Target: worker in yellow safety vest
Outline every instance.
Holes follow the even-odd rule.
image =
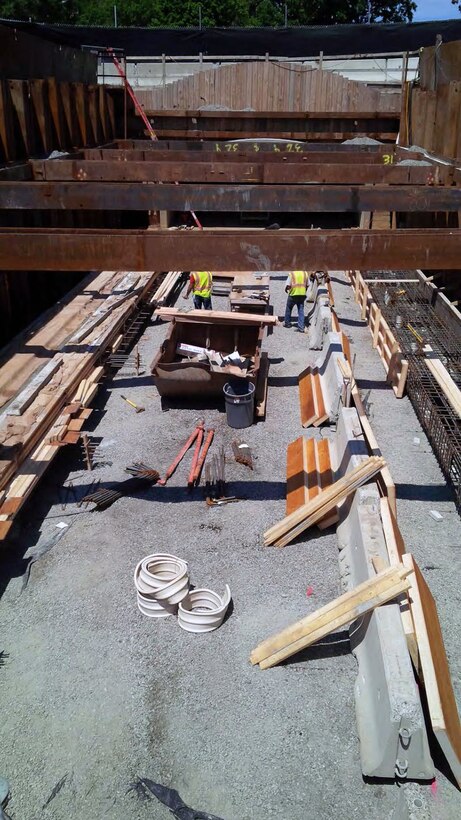
[[[286,306],[284,321],[284,327],[291,328],[291,317],[293,308],[296,304],[297,310],[297,331],[303,333],[305,332],[304,304],[306,297],[307,288],[309,280],[309,275],[307,271],[299,270],[301,271],[292,271],[287,278],[286,283],[285,290],[288,295]]]
[[[196,271],[194,272],[190,272],[190,277],[188,286],[184,298],[188,299],[190,292],[193,292],[194,307],[201,310],[202,306],[206,310],[211,310],[212,306],[211,302],[212,284],[213,280],[211,271]]]

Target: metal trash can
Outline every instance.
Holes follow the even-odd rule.
[[[255,385],[242,379],[239,379],[225,384],[223,388],[226,406],[226,410],[227,422],[230,427],[238,429],[246,428],[252,425],[254,414],[254,407]]]

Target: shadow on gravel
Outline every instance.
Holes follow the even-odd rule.
[[[418,484],[396,483],[396,491],[398,499],[413,500],[428,501],[432,502],[437,501],[454,501],[455,497],[452,488],[444,484],[433,485],[427,484]]]
[[[341,317],[339,319],[340,324],[343,325],[357,327],[366,327],[368,322],[361,320],[349,319]]]
[[[283,665],[288,666],[306,662],[345,655],[351,654],[351,648],[348,631],[342,631],[326,636],[322,641],[302,650],[292,657],[283,662]]]
[[[368,389],[387,390],[392,390],[388,382],[384,380],[377,380],[363,379],[357,378],[356,381],[358,388],[364,390]]]
[[[298,375],[295,376],[282,376],[278,377],[276,376],[268,377],[268,386],[277,387],[281,387],[298,386]]]

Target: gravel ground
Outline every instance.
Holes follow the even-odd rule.
[[[263,343],[272,361],[266,421],[243,432],[257,459],[254,473],[230,460],[225,472],[231,492],[247,500],[219,509],[207,509],[200,490],[190,495],[185,488],[189,461],[182,465],[167,485],[118,501],[106,512],[90,513],[72,503],[62,510],[58,490],[66,478],[72,479],[79,494],[91,479],[70,451],[61,453],[18,525],[13,550],[3,558],[2,632],[0,682],[3,721],[0,773],[9,779],[12,791],[9,812],[14,820],[58,819],[165,820],[172,814],[155,800],[143,800],[129,787],[140,775],[177,789],[187,804],[230,820],[311,820],[336,817],[366,820],[390,818],[397,799],[394,786],[362,782],[353,692],[357,666],[350,652],[336,656],[317,647],[266,673],[248,664],[249,651],[267,635],[320,606],[340,593],[336,534],[314,530],[306,539],[281,550],[262,548],[262,531],[284,515],[286,445],[301,433],[296,375],[317,355],[307,349],[307,336],[279,327]],[[437,465],[408,400],[397,401],[383,383],[382,367],[342,278],[334,282],[340,317],[358,355],[356,371],[369,394],[373,427],[398,485],[400,524],[408,545],[426,571],[437,599],[458,697],[461,659],[458,641],[460,623],[457,572],[461,547],[459,521]],[[165,412],[147,372],[137,378],[122,373],[101,392],[91,434],[102,438],[101,455],[109,462],[94,473],[103,481],[124,479],[123,466],[140,459],[163,472],[201,415],[216,431],[216,443],[229,446],[234,434],[227,426],[224,408],[172,407]],[[217,632],[199,637],[182,632],[173,618],[155,623],[138,613],[132,577],[135,564],[153,551],[174,552],[189,561],[194,584],[222,591],[228,582],[234,599],[231,614]],[[60,520],[71,525],[59,542],[32,567],[28,587],[21,593],[24,553],[42,534],[53,535]],[[459,796],[442,775],[436,797],[431,795],[433,817],[448,820],[459,816]],[[166,333],[164,324],[148,327],[139,346],[147,367]],[[272,275],[272,304],[282,314],[284,275]],[[120,399],[121,392],[147,408],[139,416]],[[445,517],[439,525],[427,514],[434,506]],[[54,788],[64,778],[63,786],[47,804]],[[415,434],[422,438],[418,449],[411,443]],[[227,300],[215,299],[215,307],[224,308]]]

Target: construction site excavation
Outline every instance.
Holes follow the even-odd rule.
[[[284,29],[284,43],[275,29],[134,29],[39,25],[2,20],[0,24],[0,392],[0,819],[11,820],[304,820],[455,820],[461,816],[461,598],[461,129],[461,22],[385,25],[322,27]]]

